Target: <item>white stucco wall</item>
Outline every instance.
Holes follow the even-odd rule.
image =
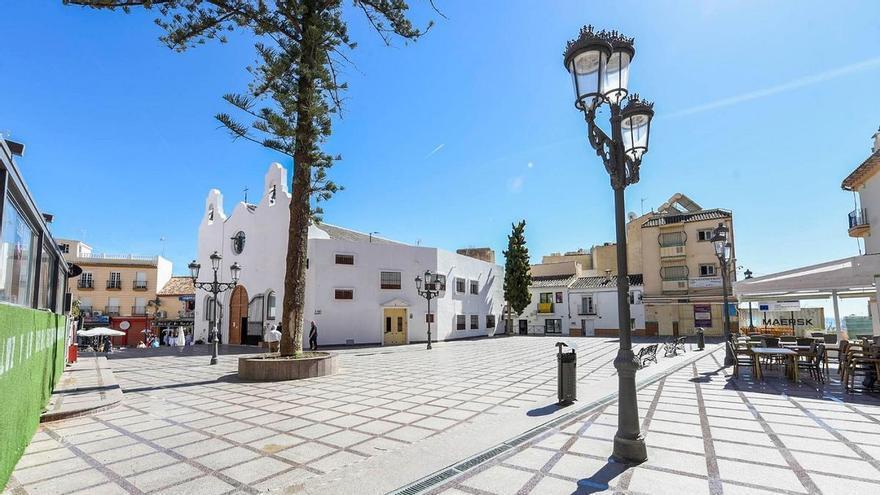
[[[617,294],[616,288],[605,288],[601,289],[572,289],[570,293],[572,317],[572,327],[581,328],[581,320],[586,320],[591,330],[600,329],[619,329]],[[630,304],[631,318],[636,320],[633,330],[645,330],[645,309],[644,304]],[[592,294],[594,298],[595,315],[579,315],[582,297]],[[643,290],[640,286],[631,288],[630,294]]]
[[[434,248],[390,243],[333,239],[322,230],[312,225],[309,232],[309,262],[304,319],[306,328],[312,319],[319,327],[319,345],[382,343],[384,330],[383,306],[407,308],[408,326],[407,338],[410,342],[427,340],[426,300],[417,294],[414,278],[429,270],[447,275],[447,291],[431,303],[436,316],[432,329],[432,340],[446,340],[491,334],[495,330],[486,328],[486,314],[494,314],[499,325],[503,303],[503,274],[500,266]],[[220,273],[223,282],[229,280],[229,266],[236,261],[242,266],[240,284],[246,288],[249,299],[275,291],[277,317],[282,318],[283,287],[290,197],[287,191],[287,170],[273,163],[266,175],[263,194],[255,209],[240,202],[228,217],[224,214],[222,193],[214,189],[209,193],[199,230],[198,259],[202,266],[201,280],[209,280],[211,276],[209,255],[216,250],[224,257]],[[196,338],[207,339],[208,324],[204,304],[206,292],[197,290],[195,319]],[[480,295],[455,294],[454,277],[480,280]],[[401,271],[401,289],[380,289],[381,271]],[[221,329],[224,342],[228,342],[229,318],[228,304],[230,291],[218,298],[223,303]],[[241,230],[246,234],[245,248],[240,255],[233,254],[231,237]],[[336,265],[336,253],[355,255],[355,265]],[[335,289],[354,289],[354,300],[335,300]],[[455,314],[467,314],[468,330],[455,330]],[[471,331],[469,317],[472,313],[480,316],[480,328]],[[269,193],[276,186],[276,204],[270,204]],[[215,212],[213,223],[207,219],[212,206]]]
[[[868,223],[871,227],[872,233],[864,238],[865,248],[866,254],[875,254],[880,253],[880,219],[880,175],[875,175],[866,181],[864,185],[859,189],[859,200],[861,207],[866,210]]]

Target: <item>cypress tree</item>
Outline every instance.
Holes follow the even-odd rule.
[[[513,333],[511,310],[518,315],[531,303],[531,296],[529,289],[531,282],[529,255],[524,233],[526,222],[522,219],[520,223],[512,224],[512,231],[508,238],[508,248],[503,253],[506,259],[505,265],[504,294],[508,306],[507,317],[507,326],[508,334]]]

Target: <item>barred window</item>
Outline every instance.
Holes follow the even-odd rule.
[[[685,245],[686,241],[686,236],[685,232],[678,231],[680,232],[673,232],[661,233],[659,236],[659,242],[661,247],[680,246]]]
[[[381,289],[401,289],[401,273],[399,272],[382,271],[380,275],[380,285]]]
[[[495,328],[496,324],[495,315],[486,315],[486,328],[489,329]]]
[[[463,278],[456,278],[455,280],[456,288],[456,292],[459,293],[464,293],[465,291],[465,279]]]
[[[477,315],[471,315],[470,318],[470,329],[478,329],[479,327],[479,316]]]
[[[335,254],[335,264],[342,265],[354,265],[354,255],[346,254]]]
[[[678,265],[674,266],[670,266],[662,267],[660,271],[661,277],[664,280],[686,280],[688,277],[688,267],[685,265]]]
[[[335,300],[353,300],[353,289],[335,289]]]
[[[480,293],[479,292],[479,282],[475,280],[471,280],[473,281],[470,281],[470,293],[475,295]]]

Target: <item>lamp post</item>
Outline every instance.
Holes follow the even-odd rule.
[[[725,366],[729,366],[733,365],[734,361],[730,346],[726,344],[730,339],[730,317],[728,307],[728,287],[729,269],[731,245],[729,241],[729,230],[723,223],[719,223],[717,228],[714,229],[712,238],[711,238],[720,267],[722,279],[723,309],[722,311],[723,319],[723,335],[725,343]]]
[[[433,316],[431,313],[431,299],[437,297],[440,291],[440,283],[443,276],[434,274],[428,269],[424,274],[424,280],[420,276],[416,276],[415,281],[418,294],[427,300],[428,310],[426,315],[427,329],[427,350],[432,349],[431,340],[431,320]],[[422,282],[424,281],[424,290],[422,290]]]
[[[751,299],[748,303],[749,313],[749,331],[750,333],[754,332],[754,329],[752,317],[752,302]],[[746,280],[752,279],[753,272],[748,269],[744,272],[744,276]]]
[[[592,26],[585,26],[580,32],[578,38],[569,42],[564,53],[564,65],[572,77],[576,97],[575,107],[584,113],[588,129],[588,141],[602,161],[609,176],[614,195],[617,251],[617,286],[620,345],[614,365],[618,372],[619,396],[618,429],[614,439],[613,457],[622,462],[644,462],[647,458],[646,446],[640,430],[635,382],[638,365],[632,350],[626,239],[626,225],[624,191],[626,186],[638,182],[641,159],[647,151],[653,103],[640,99],[637,94],[628,95],[627,88],[630,62],[634,56],[634,40],[614,31],[594,32]],[[597,110],[604,104],[609,105],[611,137],[596,124]]]
[[[216,251],[210,257],[213,274],[213,281],[207,282],[201,282],[197,281],[201,265],[194,260],[188,265],[195,289],[204,289],[212,295],[211,327],[209,333],[209,339],[213,338],[213,346],[210,364],[215,366],[218,360],[219,342],[219,329],[217,323],[217,298],[220,293],[232,289],[236,286],[240,276],[241,268],[237,262],[233,263],[230,267],[232,282],[219,282],[218,275],[222,258]]]

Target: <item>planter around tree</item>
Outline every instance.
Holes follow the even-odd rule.
[[[259,381],[283,381],[317,377],[335,374],[338,370],[338,355],[334,353],[318,352],[308,352],[303,356],[298,358],[269,355],[257,357],[239,357],[238,374],[241,379]]]

